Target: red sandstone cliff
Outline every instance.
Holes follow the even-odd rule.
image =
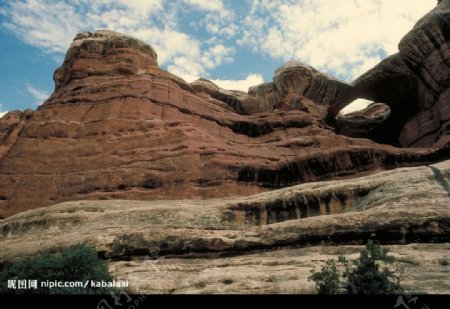
[[[0,120],[0,218],[23,211],[70,200],[89,199],[138,199],[143,200],[201,198],[246,195],[305,182],[350,177],[396,167],[420,165],[449,157],[448,138],[448,46],[449,32],[443,18],[448,21],[449,4],[445,1],[418,23],[416,27],[400,44],[400,54],[385,61],[350,86],[301,63],[289,63],[277,70],[273,82],[253,87],[248,93],[221,89],[205,79],[190,84],[158,67],[156,53],[151,46],[125,35],[108,31],[79,34],[69,49],[64,64],[54,73],[56,91],[37,111],[9,113]],[[378,144],[371,140],[347,137],[338,133],[326,120],[327,108],[332,105],[340,108],[360,94],[389,105],[392,111],[388,128],[403,146],[424,146],[428,148],[400,148]],[[413,102],[406,90],[391,91],[380,86],[386,84],[385,71],[389,71],[394,81],[401,80],[395,63],[405,70],[405,59],[417,71],[411,80],[423,82],[419,77],[434,70],[438,73],[427,75],[430,87],[418,87]],[[385,121],[369,111],[362,114],[369,122],[347,118],[347,130],[341,128],[341,133],[358,132],[360,137],[370,137],[365,132]],[[438,44],[432,44],[429,35],[439,37]],[[414,42],[419,42],[425,49],[413,49]],[[401,125],[392,126],[392,122],[401,119]],[[374,140],[384,140],[371,132]],[[424,30],[429,24],[433,25],[428,32]]]

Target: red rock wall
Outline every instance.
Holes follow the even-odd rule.
[[[130,64],[110,58],[114,52],[90,47],[107,44],[98,41],[102,36],[108,41],[123,40],[124,35],[107,33],[84,34],[76,40],[90,40],[92,34],[93,43],[78,42],[72,46],[61,69],[57,71],[57,90],[44,105],[28,117],[19,133],[6,144],[1,145],[9,150],[0,158],[0,217],[6,217],[19,212],[68,200],[93,199],[142,199],[147,200],[164,199],[209,198],[239,195],[248,195],[270,189],[288,186],[299,183],[354,176],[397,167],[417,165],[438,160],[446,155],[441,150],[401,149],[377,144],[369,140],[349,138],[335,133],[325,122],[325,107],[300,97],[302,110],[280,111],[243,116],[194,92],[192,87],[179,78],[135,57],[136,53],[124,54],[121,59],[130,59],[135,71],[123,71],[120,66]],[[84,46],[90,51],[88,69],[69,65],[77,62],[79,46]],[[129,45],[150,50],[138,43],[127,40]],[[1,118],[0,127],[6,127],[9,119]]]

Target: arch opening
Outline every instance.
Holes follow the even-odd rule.
[[[369,138],[375,140],[380,136],[384,126],[391,115],[391,109],[386,103],[373,102],[362,99],[357,99],[351,103],[338,114],[336,118],[338,133],[347,136],[357,138]]]

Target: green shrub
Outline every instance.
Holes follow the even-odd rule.
[[[314,281],[320,294],[338,294],[342,287],[346,294],[368,294],[372,295],[379,294],[394,294],[402,291],[400,282],[403,269],[393,256],[388,256],[388,249],[381,247],[370,240],[365,249],[360,253],[360,257],[356,260],[348,261],[340,255],[337,262],[333,260],[328,260],[319,272],[312,271],[312,275],[308,279]],[[342,265],[344,270],[342,274],[343,281],[341,281],[341,275],[337,268],[338,263]]]
[[[0,273],[0,294],[14,293],[15,294],[102,294],[116,291],[112,288],[99,288],[90,286],[90,280],[97,281],[112,282],[113,278],[109,273],[105,262],[99,259],[95,250],[84,245],[75,245],[55,254],[41,254],[33,257],[16,260],[10,265],[5,267]],[[9,280],[38,280],[37,289],[9,289],[7,285]],[[41,287],[41,282],[54,282],[54,280],[64,282],[86,282],[89,280],[87,287],[54,287],[50,289],[46,287]]]
[[[401,290],[400,281],[403,270],[400,265],[393,256],[388,256],[388,248],[383,248],[371,241],[369,241],[365,250],[362,251],[359,258],[349,263],[345,259],[341,257],[340,260],[345,266],[344,277],[348,279],[347,290],[352,294],[395,294]]]
[[[340,277],[339,273],[337,269],[337,264],[335,260],[327,260],[322,268],[320,272],[313,273],[308,279],[314,281],[316,284],[319,294],[325,294],[334,295],[339,294],[340,290]]]

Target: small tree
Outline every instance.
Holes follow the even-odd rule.
[[[334,295],[339,294],[340,290],[340,275],[337,269],[337,264],[335,260],[327,260],[322,268],[320,272],[316,272],[312,271],[312,275],[307,279],[316,283],[319,294],[323,294]]]
[[[388,256],[388,248],[383,248],[369,240],[367,246],[361,253],[359,258],[350,262],[346,261],[344,257],[339,258],[340,262],[344,264],[345,268],[343,276],[348,279],[347,289],[350,294],[394,294],[401,290],[400,281],[403,273],[403,269],[393,256]]]
[[[349,294],[394,294],[402,290],[400,283],[401,277],[403,273],[403,269],[399,263],[397,263],[395,257],[388,255],[388,249],[381,247],[370,240],[365,249],[360,253],[360,257],[356,260],[348,261],[342,256],[338,256],[338,262],[342,265],[344,269],[342,277],[348,281],[341,283],[336,260],[328,260],[319,272],[312,271],[312,275],[308,279],[314,281],[320,294],[338,294],[342,285]]]

